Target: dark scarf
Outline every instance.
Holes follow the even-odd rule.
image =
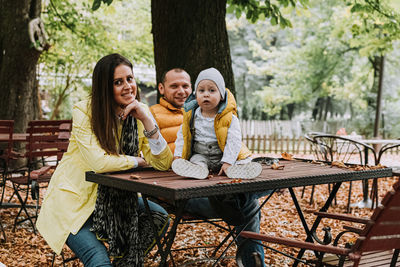
[[[107,241],[109,245],[109,256],[117,258],[113,262],[113,266],[143,266],[143,261],[145,253],[153,243],[154,237],[149,218],[146,213],[138,214],[138,197],[136,192],[122,190],[98,184],[97,198],[93,215],[93,224],[91,230],[97,234],[98,239]],[[124,122],[122,132],[120,144],[121,152],[127,155],[136,156],[139,154],[139,147],[137,123],[135,118],[128,116]],[[168,219],[166,215],[156,212],[152,212],[153,221],[156,223],[157,229],[161,230]]]

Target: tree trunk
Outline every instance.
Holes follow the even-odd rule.
[[[30,0],[20,1],[0,0],[0,101],[0,119],[11,119],[15,120],[15,131],[24,131],[29,120],[38,118],[39,110],[39,101],[38,88],[36,80],[36,64],[41,53],[34,48],[30,41],[28,33],[28,24],[30,20],[40,16],[41,6],[41,0]]]
[[[382,114],[381,110],[382,100],[383,87],[384,67],[384,60],[385,60],[384,56],[380,56],[379,65],[379,73],[377,93],[376,108],[375,118],[374,127],[374,137],[378,137],[379,135],[380,122],[380,118]]]
[[[163,72],[176,67],[183,68],[188,72],[192,79],[193,85],[200,71],[206,68],[213,67],[217,68],[224,77],[226,85],[234,94],[235,90],[229,44],[225,21],[226,7],[226,0],[156,0],[151,0],[154,52],[157,83],[160,82]]]

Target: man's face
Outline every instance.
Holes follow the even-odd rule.
[[[189,74],[183,71],[179,72],[172,70],[166,74],[164,83],[159,83],[159,90],[160,92],[168,102],[177,108],[181,108],[187,98],[192,92],[191,83]]]

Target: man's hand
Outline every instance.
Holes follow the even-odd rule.
[[[219,175],[227,175],[227,169],[231,166],[232,166],[231,164],[227,163],[223,163],[223,164],[218,174]]]

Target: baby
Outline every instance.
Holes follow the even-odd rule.
[[[261,163],[251,162],[251,153],[247,147],[242,143],[240,124],[237,115],[237,110],[235,98],[229,90],[225,88],[225,82],[220,72],[214,68],[210,68],[200,72],[196,80],[193,94],[189,96],[184,105],[184,112],[183,123],[177,134],[177,138],[175,143],[176,147],[174,153],[175,159],[172,164],[172,168],[175,173],[182,176],[202,179],[207,178],[210,170],[221,175],[225,174],[231,178],[238,178],[249,179],[257,177],[261,173],[262,169]]]

